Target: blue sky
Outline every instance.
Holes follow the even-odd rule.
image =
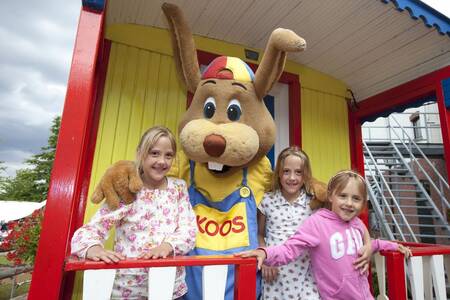
[[[7,175],[14,176],[17,169],[24,168],[23,161],[32,155],[39,152],[41,147],[46,146],[52,119],[57,115],[61,115],[66,91],[66,87],[81,4],[81,0],[47,0],[43,1],[35,0],[6,0],[0,2],[0,138],[0,161],[4,161],[7,168]],[[450,16],[450,0],[425,0],[424,2],[434,7],[445,15]]]

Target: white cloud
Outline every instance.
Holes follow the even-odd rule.
[[[30,166],[23,163],[26,159],[30,158],[30,156],[34,154],[32,153],[19,150],[11,150],[7,151],[0,151],[0,157],[9,157],[10,161],[3,163],[6,168],[6,176],[15,176],[15,172],[20,169],[29,168],[30,168]],[[3,175],[5,174],[0,174]]]
[[[75,37],[77,23],[81,5],[81,0],[67,0],[63,1],[53,0],[40,1],[36,0],[26,1],[0,1],[0,68],[0,161],[4,161],[9,175],[13,175],[16,170],[25,167],[22,162],[32,155],[40,152],[40,148],[47,145],[52,120],[57,115],[61,115],[66,91],[66,87]]]

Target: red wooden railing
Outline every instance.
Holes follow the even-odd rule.
[[[256,271],[257,263],[255,258],[243,258],[231,256],[181,256],[166,259],[148,260],[144,260],[132,259],[124,260],[114,264],[108,264],[103,262],[99,262],[83,260],[73,257],[68,257],[65,264],[64,271],[69,272],[86,270],[105,269],[142,268],[160,267],[193,266],[228,265],[235,265],[235,277],[234,300],[241,300],[256,299]]]
[[[407,282],[404,255],[398,252],[382,251],[379,253],[386,258],[386,263],[388,295],[390,300],[406,300],[408,296],[407,286],[406,281]],[[428,282],[432,285],[428,286],[429,291],[424,290],[421,289],[409,292],[416,295],[420,299],[426,298],[427,292],[432,293],[431,289],[434,289],[434,293],[437,299],[447,299],[445,288],[445,273],[431,274],[434,271],[425,271],[426,272],[422,272],[424,279],[418,279],[422,282]],[[447,275],[450,273],[449,266],[450,256],[450,246],[418,243],[401,243],[410,248],[413,255],[412,258],[430,256],[430,258],[434,256],[446,255]],[[436,276],[440,277],[441,283],[444,282],[444,286],[438,285],[433,278],[433,284],[431,284],[431,276]],[[407,261],[408,265],[413,262]],[[413,299],[417,298],[413,294]],[[444,266],[442,265],[442,270],[444,270]],[[409,274],[411,277],[413,274]],[[410,285],[412,288],[413,284]]]

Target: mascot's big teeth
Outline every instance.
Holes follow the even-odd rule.
[[[219,163],[213,162],[208,162],[208,169],[218,171],[222,171],[224,165]]]

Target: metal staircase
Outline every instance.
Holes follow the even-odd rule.
[[[450,229],[447,212],[450,207],[448,199],[450,195],[450,189],[447,182],[415,142],[409,136],[404,128],[393,118],[397,123],[396,130],[393,130],[394,135],[398,135],[398,139],[381,142],[364,142],[365,174],[369,188],[369,197],[372,211],[376,218],[376,225],[379,229],[381,236],[390,239],[415,242],[450,244]]]

